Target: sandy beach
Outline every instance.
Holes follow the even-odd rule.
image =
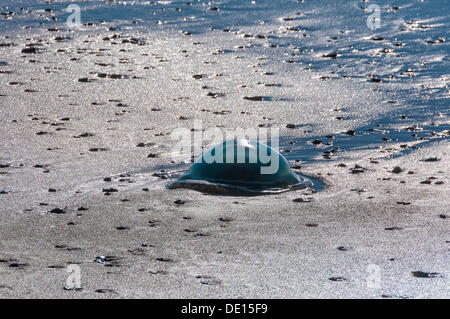
[[[68,1],[29,1],[19,5],[10,0],[1,5],[0,64],[0,298],[448,298],[450,183],[449,61],[448,16],[436,1],[403,1],[398,7],[381,0],[382,26],[377,31],[367,28],[363,1],[299,1],[247,3],[237,1],[205,2],[116,2],[94,1],[80,2],[82,25],[72,30],[66,25]],[[176,158],[171,133],[180,128],[193,129],[195,120],[201,120],[204,129],[277,128],[280,134],[280,151],[289,161],[294,171],[316,180],[316,188],[263,196],[223,196],[166,187],[190,167],[190,158]],[[67,289],[69,265],[79,266],[82,289]]]

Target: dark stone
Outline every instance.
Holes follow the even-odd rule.
[[[48,212],[55,214],[64,214],[67,212],[64,210],[59,208],[55,208],[51,210]]]
[[[355,136],[356,134],[354,130],[349,130],[344,133],[351,136]]]
[[[386,227],[385,230],[391,230],[389,231],[396,230],[401,230],[404,228],[398,227]]]
[[[414,277],[421,278],[438,278],[442,277],[439,273],[433,272],[414,271],[413,271],[411,272]]]
[[[22,51],[20,52],[27,54],[34,54],[38,53],[38,49],[35,47],[30,47],[22,49]]]
[[[337,282],[348,280],[346,278],[342,277],[330,277],[329,280]]]

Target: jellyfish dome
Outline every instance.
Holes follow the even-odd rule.
[[[168,186],[171,188],[187,188],[210,193],[277,193],[293,189],[299,189],[312,186],[312,182],[296,174],[292,171],[288,162],[281,154],[274,149],[264,144],[257,141],[251,141],[243,139],[237,139],[226,141],[217,145],[203,153],[194,163],[188,172],[176,181]]]

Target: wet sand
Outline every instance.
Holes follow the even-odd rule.
[[[446,254],[448,243],[448,187],[435,182],[450,183],[442,169],[449,161],[422,163],[417,160],[432,154],[442,158],[448,154],[447,150],[431,149],[424,154],[372,164],[367,160],[343,162],[349,166],[338,168],[334,165],[309,165],[303,172],[322,175],[328,186],[320,193],[292,192],[266,197],[225,197],[206,195],[190,190],[153,190],[147,193],[139,186],[117,181],[101,184],[95,192],[72,195],[63,200],[42,196],[50,206],[28,205],[31,211],[6,208],[1,215],[2,234],[1,293],[3,297],[37,297],[80,298],[89,297],[208,298],[216,297],[273,298],[361,298],[426,298],[446,296],[448,262]],[[82,271],[82,291],[65,291],[66,265],[79,264]],[[379,265],[382,272],[381,288],[371,288],[367,286],[369,264]],[[365,173],[353,174],[348,169],[356,163],[366,168]],[[120,190],[107,197],[101,193],[101,187],[116,187]],[[432,278],[415,278],[413,272],[436,273]],[[397,164],[407,171],[397,174],[388,172]],[[48,211],[60,206],[65,213],[55,214]],[[110,256],[104,263],[96,262],[99,256]],[[99,289],[111,289],[111,293],[99,293]],[[14,202],[14,194],[9,194],[10,199],[6,203]],[[331,280],[342,277],[343,282]],[[429,179],[431,184],[420,184]]]
[[[448,262],[449,166],[448,78],[443,71],[448,64],[442,56],[449,44],[425,42],[431,36],[420,33],[423,46],[444,46],[426,56],[429,69],[422,71],[412,52],[404,51],[405,63],[396,67],[390,50],[382,52],[373,46],[391,47],[398,41],[383,34],[383,40],[360,34],[336,41],[316,11],[308,7],[297,17],[285,14],[259,25],[236,26],[200,33],[194,26],[179,24],[183,30],[146,30],[140,27],[120,27],[112,23],[85,25],[83,31],[71,32],[59,24],[58,31],[46,24],[0,36],[0,296],[32,298],[222,298],[448,298]],[[189,167],[189,161],[173,160],[171,132],[180,127],[192,128],[194,119],[202,119],[204,127],[236,128],[280,127],[282,153],[289,159],[295,171],[320,179],[327,185],[319,192],[303,190],[268,196],[215,196],[184,189],[169,190],[165,187]],[[82,290],[65,290],[69,264],[80,265]],[[334,54],[350,41],[368,47],[358,53],[344,50]],[[439,38],[439,21],[427,21],[434,40]],[[382,274],[376,288],[371,285],[373,266]],[[423,24],[403,23],[414,32],[424,32]],[[379,67],[377,75],[365,65],[373,59]],[[404,78],[415,72],[414,84]],[[308,46],[296,47],[310,37]]]

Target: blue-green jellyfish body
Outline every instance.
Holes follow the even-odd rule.
[[[212,193],[275,193],[293,189],[299,189],[312,186],[311,181],[303,178],[292,171],[288,162],[282,155],[272,148],[262,143],[255,141],[249,141],[244,139],[238,140],[234,140],[226,141],[204,152],[194,163],[188,172],[176,181],[168,186],[171,188],[187,188]]]

